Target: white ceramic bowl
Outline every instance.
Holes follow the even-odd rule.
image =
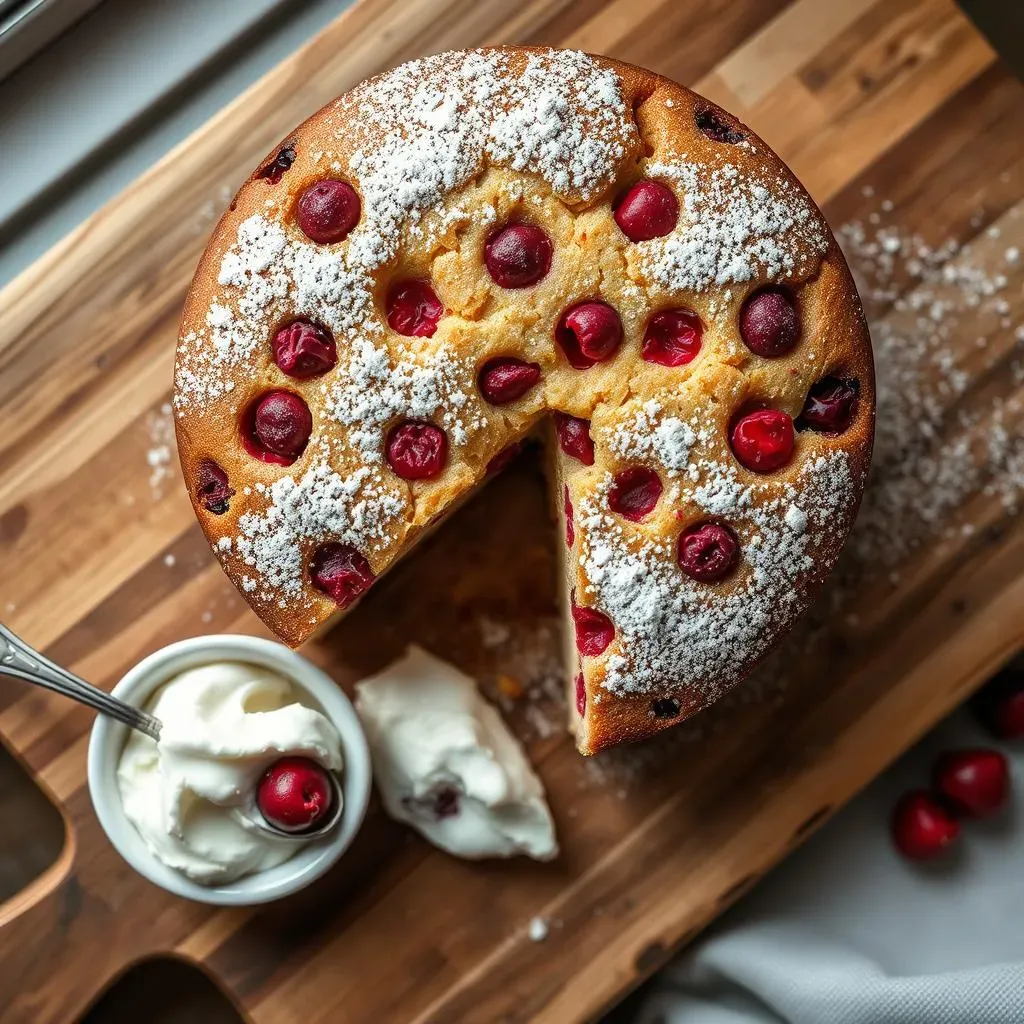
[[[340,733],[343,757],[342,785],[344,797],[342,821],[332,833],[299,849],[292,858],[278,866],[220,886],[203,886],[165,865],[153,855],[123,811],[117,779],[117,767],[129,730],[125,725],[99,714],[91,732],[88,754],[88,784],[96,814],[114,847],[137,872],[170,892],[200,902],[219,905],[247,905],[268,902],[298,891],[328,870],[351,843],[362,822],[370,794],[372,775],[367,741],[360,722],[348,697],[330,677],[301,655],[280,644],[265,639],[241,635],[217,635],[181,640],[153,653],[130,670],[111,692],[125,702],[143,706],[157,689],[171,677],[187,669],[215,661],[242,661],[267,667],[291,679],[333,723]]]

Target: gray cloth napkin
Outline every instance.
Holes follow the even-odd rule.
[[[637,1024],[1020,1024],[1024,1021],[1024,745],[996,744],[962,711],[942,725],[851,804],[664,971],[625,1016]],[[934,758],[941,750],[984,745],[1000,747],[1012,760],[1015,788],[1012,806],[995,821],[965,824],[958,853],[946,862],[921,867],[904,862],[889,844],[888,821],[892,806],[905,790],[927,784]]]

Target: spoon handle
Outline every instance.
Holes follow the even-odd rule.
[[[156,739],[160,736],[160,721],[141,709],[121,701],[45,658],[0,623],[0,674],[16,677],[63,695],[117,720]]]

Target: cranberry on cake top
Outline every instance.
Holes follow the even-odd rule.
[[[571,726],[584,753],[651,734],[696,711],[737,683],[792,624],[838,556],[862,492],[873,432],[874,390],[869,340],[855,289],[838,247],[812,200],[778,158],[745,125],[690,91],[642,69],[572,51],[511,47],[440,54],[400,66],[355,88],[296,129],[247,180],[214,233],[189,293],[178,349],[174,400],[180,453],[196,512],[222,564],[256,611],[287,643],[298,644],[356,601],[377,578],[493,472],[528,433],[547,433],[564,566]]]

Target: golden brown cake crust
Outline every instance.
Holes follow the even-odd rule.
[[[491,459],[558,411],[589,420],[597,454],[592,467],[555,452],[558,505],[564,488],[573,508],[575,539],[566,559],[567,595],[612,617],[617,636],[599,656],[581,658],[587,701],[576,739],[584,752],[651,735],[702,708],[738,682],[792,624],[835,562],[859,504],[872,444],[875,397],[869,337],[849,270],[819,211],[783,163],[755,134],[693,92],[641,68],[569,51],[498,48],[439,55],[376,77],[318,112],[282,141],[243,185],[211,237],[186,300],[176,368],[176,428],[181,461],[197,517],[229,576],[268,625],[286,642],[297,646],[338,612],[333,600],[310,585],[308,565],[317,544],[339,539],[359,549],[377,577],[485,478]],[[798,418],[811,385],[829,375],[859,382],[854,423],[839,436],[799,430],[793,460],[772,474],[751,473],[729,451],[729,424],[740,409],[764,404]],[[300,393],[314,416],[311,443],[291,466],[260,462],[241,445],[239,419],[253,400],[271,388]],[[502,289],[491,280],[482,261],[484,242],[496,227],[515,220],[539,224],[553,241],[552,270],[533,288]],[[556,324],[568,306],[600,297],[620,314],[625,337],[615,357],[583,371],[571,368],[553,339]],[[746,297],[774,282],[791,290],[800,313],[801,337],[793,352],[771,360],[754,355],[741,341],[737,323]],[[343,242],[317,247],[295,225],[295,205],[305,188],[326,177],[350,182],[362,199],[362,220]],[[406,481],[391,473],[381,454],[387,429],[404,418],[429,419],[446,429],[448,465],[437,479]],[[742,542],[742,564],[722,582],[697,584],[676,566],[676,538],[688,525],[709,519],[728,522]],[[631,243],[613,220],[613,202],[641,177],[664,182],[680,196],[679,228],[667,237]],[[320,378],[292,380],[274,364],[269,338],[298,315],[329,325],[337,345],[338,366]],[[671,368],[641,358],[645,326],[654,312],[679,305],[697,312],[704,324],[702,349],[694,361]],[[402,338],[387,328],[385,298],[396,281],[429,278],[446,311],[433,338]],[[509,355],[540,365],[541,382],[517,401],[496,408],[479,396],[475,375],[487,358]],[[607,511],[614,474],[637,464],[655,468],[664,488],[654,512],[634,524]],[[210,512],[196,494],[203,461],[223,466],[233,492],[224,511]],[[711,138],[697,124],[709,110],[731,139]],[[275,182],[267,173],[281,153],[294,157]]]

